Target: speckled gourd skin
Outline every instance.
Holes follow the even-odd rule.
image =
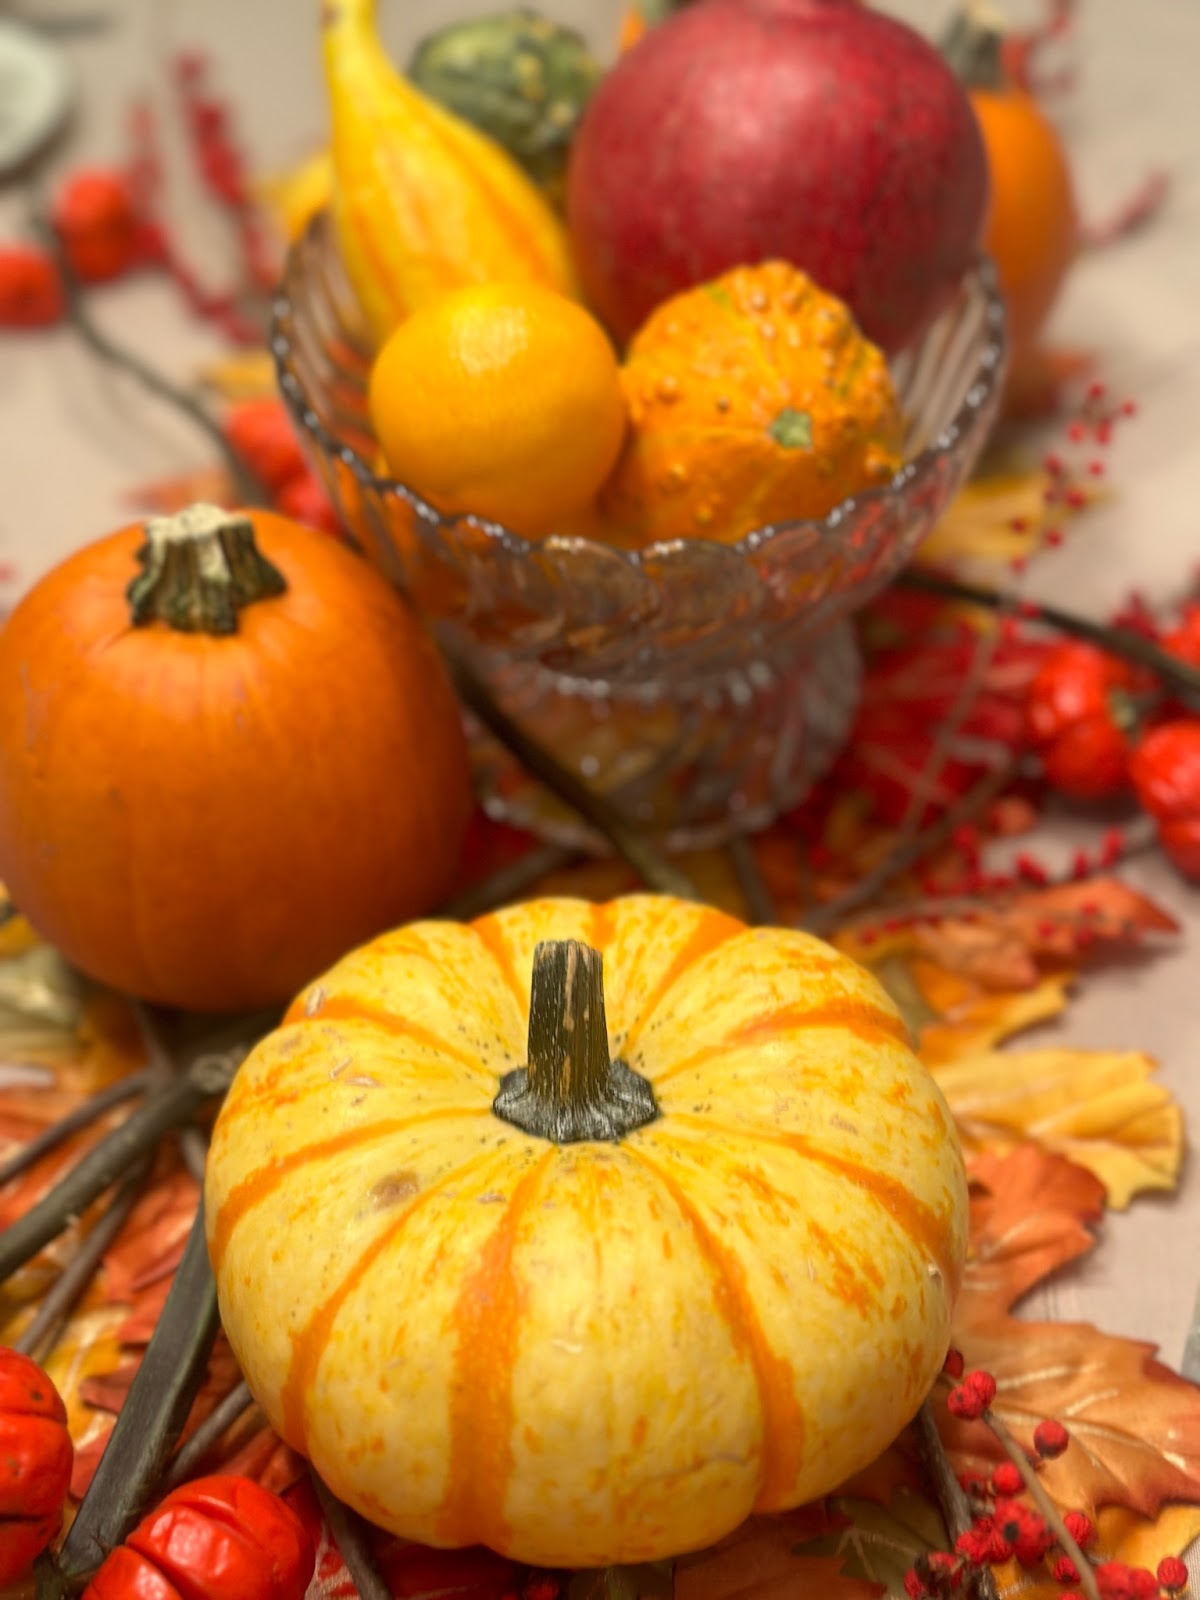
[[[911,1051],[899,1013],[869,974],[803,933],[749,928],[718,911],[663,897],[636,896],[597,906],[569,899],[528,902],[469,924],[414,924],[357,951],[306,991],[240,1070],[214,1131],[204,1197],[223,1323],[253,1393],[286,1441],[309,1456],[333,1490],[374,1522],[429,1545],[485,1544],[519,1559],[553,1567],[662,1559],[713,1542],[751,1513],[789,1507],[828,1490],[879,1454],[916,1410],[942,1363],[966,1246],[967,1194],[960,1148],[941,1093]],[[538,941],[576,937],[604,954],[610,1049],[652,1082],[662,1116],[616,1143],[553,1145],[502,1122],[490,1110],[501,1076],[525,1063],[529,976]]]

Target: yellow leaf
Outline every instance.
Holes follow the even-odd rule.
[[[1184,1150],[1182,1114],[1168,1092],[1151,1077],[1157,1063],[1142,1053],[1053,1049],[1005,1052],[984,1051],[961,1059],[929,1063],[954,1115],[966,1147],[1006,1147],[1028,1138],[1090,1170],[1106,1187],[1111,1208],[1124,1209],[1135,1194],[1148,1190],[1173,1190]]]
[[[993,473],[968,483],[952,503],[950,509],[921,546],[921,561],[933,564],[966,559],[1006,563],[1035,554],[1040,546],[1049,477],[1039,470],[1021,472],[1007,471]],[[1057,521],[1062,522],[1075,517],[1087,506],[1100,498],[1100,492],[1090,486],[1082,491],[1086,498],[1080,507],[1057,506]]]
[[[915,963],[922,991],[937,1017],[920,1031],[920,1053],[924,1063],[932,1069],[993,1049],[1011,1036],[1055,1017],[1065,1010],[1070,979],[1065,973],[1043,976],[1034,987],[1013,993],[981,992],[969,993],[957,1002],[949,998],[953,976]]]
[[[255,182],[256,194],[274,216],[286,237],[292,241],[301,233],[314,216],[328,205],[331,193],[333,169],[331,153],[324,148],[292,168],[279,173],[265,176]]]
[[[204,365],[196,373],[199,383],[230,403],[249,399],[274,398],[277,392],[273,357],[266,348],[240,351]]]

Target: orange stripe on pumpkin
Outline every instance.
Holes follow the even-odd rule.
[[[445,1119],[490,1115],[490,1107],[472,1109],[442,1108],[404,1118],[389,1119],[349,1129],[275,1159],[235,1186],[227,1196],[217,1215],[210,1246],[210,1255],[215,1273],[220,1273],[230,1238],[238,1223],[296,1172],[312,1162],[340,1155],[376,1142],[426,1122]]]
[[[615,937],[617,926],[616,909],[610,901],[605,903],[593,903],[590,909],[589,919],[590,923],[589,943],[602,954]]]
[[[294,1019],[294,1024],[339,1021],[367,1023],[392,1036],[405,1039],[428,1048],[433,1052],[482,1071],[482,1065],[476,1055],[449,1042],[444,1035],[360,998],[342,994],[327,998],[312,1015]]]
[[[762,1473],[754,1505],[756,1513],[776,1509],[787,1503],[803,1463],[806,1430],[804,1415],[797,1396],[794,1369],[773,1350],[762,1327],[741,1262],[716,1237],[682,1187],[665,1170],[641,1151],[627,1148],[629,1154],[646,1166],[666,1189],[692,1233],[697,1249],[709,1265],[714,1287],[716,1308],[736,1347],[749,1362],[755,1375],[762,1415]]]
[[[445,1174],[417,1195],[377,1237],[362,1248],[352,1267],[336,1288],[310,1316],[301,1330],[291,1336],[292,1354],[287,1374],[280,1392],[282,1437],[296,1450],[304,1452],[306,1445],[306,1404],[338,1315],[347,1299],[362,1282],[367,1273],[408,1224],[414,1215],[438,1195],[449,1183],[458,1181],[496,1158],[495,1151],[476,1157]]]
[[[897,1224],[935,1263],[945,1279],[952,1297],[957,1294],[961,1272],[951,1248],[951,1217],[942,1217],[916,1198],[898,1181],[856,1162],[823,1149],[803,1135],[792,1135],[761,1127],[721,1123],[720,1130],[721,1139],[742,1138],[751,1143],[768,1143],[791,1149],[801,1157],[843,1178],[871,1196],[893,1219]],[[685,1124],[712,1132],[716,1126],[714,1120],[689,1113],[672,1112],[671,1123]]]
[[[706,909],[689,935],[679,948],[675,957],[645,998],[639,1015],[628,1030],[623,1048],[626,1054],[633,1048],[646,1022],[676,982],[697,963],[729,940],[746,931],[746,925],[739,920],[715,909]]]
[[[517,972],[511,947],[505,935],[503,927],[495,915],[489,915],[478,919],[470,925],[498,967],[505,982],[514,995],[523,1014],[528,1011],[530,978],[523,980]]]
[[[478,1263],[463,1285],[450,1318],[455,1334],[454,1379],[451,1388],[447,1490],[438,1514],[439,1536],[451,1545],[482,1543],[500,1547],[506,1542],[505,1503],[514,1466],[513,1435],[515,1425],[513,1383],[520,1327],[526,1296],[512,1269],[519,1226],[534,1199],[546,1168],[558,1153],[553,1147],[546,1150],[516,1184],[498,1224],[480,1252]]]
[[[888,1014],[857,1002],[823,1001],[809,1008],[798,1004],[738,1026],[717,1042],[702,1047],[667,1069],[650,1073],[651,1079],[656,1087],[690,1071],[706,1066],[730,1050],[765,1042],[775,1034],[806,1027],[841,1027],[870,1043],[877,1043],[889,1038],[905,1044],[909,1042],[905,1024],[890,1018]],[[835,964],[827,963],[831,971]]]

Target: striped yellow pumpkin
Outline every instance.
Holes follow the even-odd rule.
[[[636,896],[601,905],[566,899],[534,900],[466,925],[432,921],[406,927],[356,952],[307,990],[241,1069],[215,1128],[206,1185],[208,1235],[225,1327],[252,1391],[283,1438],[308,1456],[335,1492],[377,1524],[433,1546],[481,1543],[531,1563],[579,1567],[657,1559],[711,1543],[753,1512],[788,1507],[825,1492],[873,1458],[912,1416],[941,1365],[965,1249],[966,1187],[958,1140],[938,1089],[909,1049],[902,1020],[875,981],[827,945],[797,932],[749,928],[721,912],[664,897]]]

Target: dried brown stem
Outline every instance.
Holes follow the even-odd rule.
[[[773,925],[779,922],[778,909],[759,868],[751,838],[743,834],[736,834],[728,843],[727,852],[745,902],[749,920],[756,925]]]
[[[1029,601],[929,570],[908,568],[896,580],[905,587],[1037,621],[1057,631],[1092,644],[1132,664],[1149,669],[1194,710],[1200,710],[1200,670],[1169,654],[1153,641],[1132,629],[1095,622],[1044,603]]]
[[[577,859],[579,852],[563,846],[549,844],[535,848],[443,903],[436,914],[441,918],[458,921],[468,921],[500,906],[520,898],[543,877],[567,866]]]
[[[1088,1600],[1103,1600],[1090,1562],[1070,1533],[1055,1504],[1046,1491],[1023,1449],[1004,1423],[991,1410],[985,1410],[981,1418],[991,1430],[1009,1458],[1018,1468],[1027,1491],[1063,1551],[1073,1562],[1079,1574],[1079,1588]]]
[[[560,763],[554,755],[522,729],[495,700],[479,673],[462,655],[456,653],[449,658],[459,697],[481,722],[534,777],[583,820],[590,824],[653,891],[686,899],[701,898],[690,878],[620,814],[610,801]]]
[[[807,931],[822,936],[834,931],[856,912],[870,904],[890,882],[949,840],[956,829],[978,815],[1014,780],[1020,767],[1016,758],[993,768],[968,792],[944,811],[930,827],[899,842],[876,866],[842,894],[813,908],[801,921]],[[889,915],[895,915],[895,908],[889,908]]]
[[[392,1600],[392,1591],[377,1563],[368,1541],[362,1519],[334,1495],[314,1470],[310,1475],[322,1510],[349,1574],[361,1600]]]
[[[83,295],[67,261],[58,233],[40,212],[35,211],[31,219],[32,228],[55,263],[62,283],[68,322],[82,340],[102,362],[130,376],[151,394],[169,404],[195,424],[216,448],[229,475],[238,503],[243,506],[268,505],[270,498],[260,480],[246,466],[208,410],[188,393],[98,328],[85,307]]]
[[[218,1404],[181,1446],[171,1461],[163,1479],[162,1487],[165,1493],[186,1482],[193,1474],[195,1469],[224,1434],[255,1402],[246,1382],[242,1379]]]
[[[951,1545],[972,1526],[973,1519],[968,1499],[955,1474],[938,1430],[928,1398],[921,1406],[916,1419],[916,1432],[923,1466],[942,1513]],[[991,1571],[980,1569],[975,1575],[975,1587],[978,1600],[998,1600],[998,1592]]]
[[[149,1086],[150,1074],[146,1069],[131,1074],[86,1099],[71,1112],[30,1140],[0,1165],[0,1185],[5,1184],[29,1169],[44,1155],[55,1149],[72,1135],[90,1126],[108,1111],[144,1093]]]
[[[75,1254],[43,1298],[33,1319],[20,1337],[13,1341],[14,1348],[43,1362],[56,1343],[62,1324],[89,1284],[104,1254],[114,1242],[138,1198],[149,1169],[149,1162],[143,1160],[116,1190],[110,1204],[83,1240]]]

